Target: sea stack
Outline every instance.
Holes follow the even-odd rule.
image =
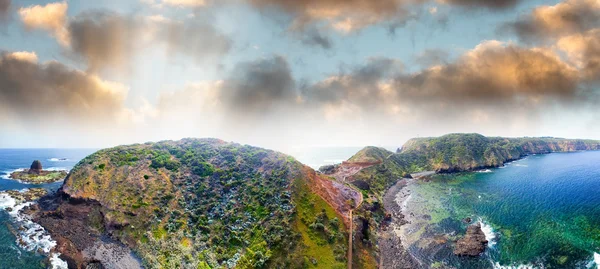
[[[478,256],[485,251],[485,249],[488,243],[482,230],[480,223],[475,223],[477,224],[470,225],[467,229],[466,235],[462,238],[457,241],[455,249],[453,254],[460,256]]]
[[[34,160],[30,167],[29,172],[29,173],[40,174],[42,171],[43,170],[41,162],[38,160]]]

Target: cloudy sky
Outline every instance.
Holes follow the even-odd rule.
[[[142,0],[61,1],[0,0],[0,147],[96,147],[188,137],[212,137],[282,150],[308,146],[398,146],[411,137],[440,135],[452,132],[475,132],[495,136],[552,136],[576,138],[600,138],[600,0],[529,1],[525,0]]]

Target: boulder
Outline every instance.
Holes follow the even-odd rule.
[[[319,172],[320,172],[327,175],[335,173],[336,167],[335,165],[324,165],[319,168]]]
[[[466,235],[462,238],[458,240],[455,247],[454,254],[460,256],[478,256],[485,251],[488,242],[485,237],[485,235],[482,230],[480,223],[475,223],[477,224],[470,225],[467,229]]]

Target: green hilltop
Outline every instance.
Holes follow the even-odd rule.
[[[72,170],[61,189],[72,200],[99,202],[100,215],[95,218],[87,218],[84,225],[96,228],[98,234],[109,234],[135,251],[148,268],[346,268],[347,230],[339,214],[324,200],[310,188],[315,172],[289,156],[269,150],[212,139],[185,139],[180,141],[170,141],[122,146],[101,150],[81,160]],[[79,261],[79,267],[87,261]],[[56,212],[62,211],[60,205]]]

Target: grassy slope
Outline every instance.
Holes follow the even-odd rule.
[[[202,268],[236,267],[241,268],[307,268],[325,266],[329,268],[341,268],[345,266],[345,252],[347,248],[345,228],[336,213],[323,199],[311,192],[303,165],[288,156],[268,150],[210,139],[186,139],[181,141],[170,141],[124,146],[102,150],[85,158],[74,168],[63,186],[64,191],[73,197],[97,200],[101,203],[104,217],[97,226],[104,226],[108,232],[137,251],[148,268],[172,268],[184,266]]]
[[[386,159],[391,155],[394,153],[383,148],[379,147],[377,147],[369,146],[364,148],[358,152],[349,159],[347,160],[350,162],[375,162],[382,161]]]

